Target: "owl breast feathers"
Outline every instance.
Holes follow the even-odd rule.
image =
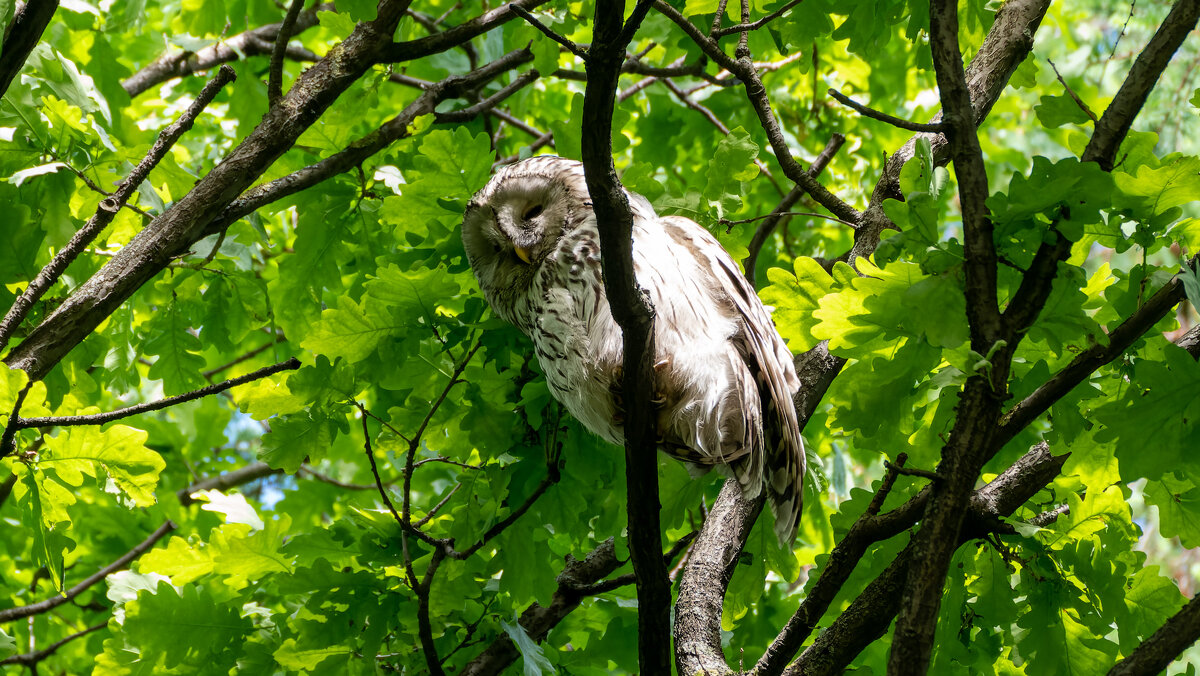
[[[627,192],[633,213],[633,259],[638,285],[648,292],[656,310],[655,327],[659,446],[670,455],[703,470],[720,466],[736,477],[747,499],[766,491],[781,542],[793,541],[801,508],[805,455],[792,399],[799,386],[791,356],[768,313],[729,255],[709,232],[691,220],[676,216],[659,217],[645,198]],[[623,444],[622,413],[614,393],[620,389],[623,334],[611,315],[602,282],[599,236],[580,162],[542,155],[502,168],[467,205],[462,234],[466,253],[484,294],[494,311],[529,336],[554,396],[590,430],[614,444]]]

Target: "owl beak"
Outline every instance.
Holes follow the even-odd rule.
[[[532,263],[530,254],[530,250],[526,248],[518,246],[514,246],[514,251],[519,258],[527,264],[531,264]]]

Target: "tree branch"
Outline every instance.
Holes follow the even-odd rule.
[[[752,23],[743,23],[723,28],[714,29],[709,35],[715,39],[734,33],[744,33],[756,30],[764,26],[768,23],[781,16],[795,6],[804,1],[802,0],[791,0],[781,8]],[[724,11],[719,11],[717,15],[717,22]]]
[[[796,186],[790,190],[756,230],[748,247],[748,256],[742,261],[747,279],[755,286],[755,273],[758,256],[767,239],[774,231],[776,227],[792,214],[790,210],[804,194],[800,187]],[[839,133],[834,133],[824,148],[807,171],[815,180],[845,143],[845,136]]]
[[[70,601],[112,573],[125,568],[132,561],[151,549],[158,540],[176,528],[173,522],[167,521],[144,540],[112,563],[93,574],[62,594],[42,601],[24,606],[0,610],[0,623],[28,617],[48,611]]]
[[[489,11],[473,19],[440,33],[410,41],[393,43],[380,51],[378,55],[378,62],[398,62],[411,60],[442,52],[460,45],[516,17],[513,6],[529,11],[549,1],[547,0],[518,0]]]
[[[1178,0],[1145,48],[1140,53],[1118,92],[1096,125],[1094,133],[1083,155],[1084,161],[1096,161],[1107,171],[1111,170],[1117,150],[1129,131],[1133,120],[1141,110],[1150,92],[1157,83],[1162,72],[1189,33],[1195,28],[1200,17],[1200,0]]]
[[[593,40],[586,61],[587,80],[584,99],[582,153],[586,182],[599,228],[603,280],[612,315],[621,328],[623,339],[623,394],[627,416],[624,427],[630,551],[637,582],[639,609],[639,663],[643,674],[664,674],[670,671],[670,584],[662,557],[657,476],[657,431],[650,400],[654,382],[654,360],[653,309],[635,279],[632,254],[633,219],[627,196],[616,175],[611,149],[612,119],[619,76],[628,45],[649,4],[641,0],[627,24],[622,24],[623,3],[616,0],[598,0],[595,7]]]
[[[243,191],[276,161],[323,112],[376,62],[382,49],[390,44],[398,21],[412,0],[380,0],[375,21],[359,23],[350,35],[324,58],[302,73],[278,105],[271,107],[258,126],[186,194],[142,230],[102,268],[75,291],[4,360],[9,366],[25,370],[33,381],[41,378],[70,350],[92,332],[113,310],[202,236],[205,228]]]
[[[282,95],[282,78],[283,60],[299,14],[304,4],[304,0],[293,0],[275,36],[268,71],[268,99],[269,105],[274,105]]]
[[[1185,296],[1182,280],[1177,275],[1107,335],[1107,344],[1094,344],[1081,352],[1067,365],[1034,391],[1011,408],[1002,418],[997,435],[997,443],[1003,445],[1044,413],[1056,402],[1085,380],[1100,367],[1112,361],[1125,352],[1150,329],[1167,315]]]
[[[918,550],[914,540],[893,561],[801,655],[784,673],[790,676],[825,676],[839,673],[867,646],[885,633],[899,609],[904,582]],[[1039,444],[989,484],[975,491],[971,500],[969,524],[990,523],[997,517],[1009,515],[1056,477],[1069,455],[1052,456],[1044,444]],[[957,535],[955,547],[983,535],[987,532],[965,528]]]
[[[229,39],[194,52],[184,51],[163,55],[121,83],[122,87],[131,98],[135,98],[151,88],[169,80],[183,77],[214,68],[228,62],[240,60],[245,57],[271,54],[283,22],[266,25],[235,35]],[[317,14],[322,11],[334,11],[334,4],[320,4],[300,13],[291,32],[293,36],[318,24]]]
[[[116,420],[151,411],[158,410],[208,396],[284,371],[298,369],[302,365],[297,358],[290,359],[223,382],[211,385],[176,396],[102,413],[76,416],[60,416],[25,418],[20,418],[17,424],[19,429],[56,426],[61,427],[92,425],[99,425]]]
[[[691,38],[709,58],[738,78],[745,87],[747,96],[757,115],[785,175],[802,188],[818,203],[840,218],[848,222],[859,223],[863,217],[859,212],[835,196],[806,172],[792,156],[782,131],[772,109],[761,79],[748,52],[734,60],[723,51],[717,42],[704,34],[690,22],[677,10],[662,0],[654,0],[653,5],[656,10],[669,18]]]
[[[532,59],[531,51],[523,48],[511,52],[465,75],[448,77],[440,82],[427,84],[422,95],[407,106],[397,115],[366,136],[352,143],[345,149],[299,170],[251,189],[235,200],[205,227],[201,237],[220,232],[230,224],[264,206],[317,184],[357,166],[395,141],[408,136],[411,123],[418,117],[433,113],[438,103],[449,98],[455,98]]]
[[[195,120],[225,85],[234,80],[236,76],[232,68],[224,65],[212,80],[206,84],[190,107],[176,121],[161,132],[150,150],[119,186],[116,192],[99,203],[93,216],[33,279],[0,322],[0,353],[4,350],[11,336],[36,303],[86,247],[108,226],[150,173],[182,135],[192,128]]]
[[[901,129],[923,133],[942,133],[950,129],[945,122],[923,123],[917,123],[880,112],[861,104],[833,88],[828,88],[827,93],[836,100],[869,118],[884,122]]]
[[[7,92],[8,87],[24,65],[30,53],[37,44],[57,9],[59,4],[58,0],[30,0],[22,5],[18,4],[17,9],[4,37],[3,44],[0,48],[0,96]]]
[[[107,621],[92,626],[63,638],[40,650],[11,656],[0,660],[0,665],[9,664],[17,664],[32,667],[53,654],[64,645],[86,635],[107,627]]]
[[[556,579],[558,585],[548,606],[543,607],[535,603],[523,612],[519,619],[520,626],[536,643],[544,640],[551,629],[576,608],[590,594],[581,590],[603,579],[619,568],[623,563],[616,555],[613,537],[603,542],[582,560],[578,560],[568,555],[563,570]],[[500,635],[489,646],[463,668],[461,676],[494,676],[500,674],[521,655],[508,635]]]
[[[1123,660],[1119,662],[1108,672],[1108,676],[1152,676],[1163,672],[1169,664],[1176,659],[1200,637],[1200,594],[1191,600],[1177,613],[1166,621],[1162,627],[1142,643]]]
[[[264,462],[255,462],[240,468],[198,481],[180,490],[176,494],[181,505],[186,507],[197,502],[192,496],[196,492],[211,490],[225,491],[231,488],[249,483],[265,477],[281,473],[282,470],[272,468]]]
[[[508,9],[545,35],[565,48],[572,54],[586,61],[587,57],[587,51],[572,41],[554,31],[540,21],[525,9],[519,5],[515,4],[509,4]]]

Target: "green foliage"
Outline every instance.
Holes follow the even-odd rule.
[[[637,605],[632,585],[587,597],[539,643],[518,623],[524,611],[553,603],[567,556],[580,559],[613,536],[622,574],[629,573],[622,452],[590,435],[554,403],[528,341],[490,313],[465,259],[458,228],[467,199],[485,183],[497,160],[545,151],[580,157],[584,65],[526,22],[508,21],[460,48],[368,71],[255,182],[260,185],[329,158],[366,137],[425,93],[402,82],[441,80],[530,44],[532,60],[435,110],[459,110],[496,94],[529,68],[542,76],[500,104],[519,124],[484,115],[453,125],[430,113],[410,121],[402,138],[343,173],[271,203],[182,252],[156,252],[171,264],[110,315],[25,396],[21,416],[84,415],[176,395],[296,356],[302,366],[189,403],[103,425],[17,431],[16,452],[0,461],[0,610],[51,599],[129,552],[163,523],[174,528],[147,551],[52,613],[0,626],[0,659],[102,626],[61,646],[40,668],[48,672],[108,674],[364,674],[425,671],[425,639],[455,674],[496,639],[509,638],[521,657],[507,673],[636,673]],[[1054,405],[984,469],[990,479],[1039,439],[1071,457],[1061,475],[1011,517],[1016,533],[971,542],[957,551],[942,601],[933,673],[1093,674],[1128,654],[1183,604],[1176,544],[1150,557],[1138,547],[1143,530],[1200,547],[1200,466],[1193,451],[1200,434],[1200,365],[1170,341],[1181,327],[1172,315]],[[992,362],[969,347],[962,226],[953,171],[935,165],[933,146],[920,140],[883,212],[894,224],[872,258],[837,263],[856,235],[839,221],[795,215],[765,242],[754,277],[793,353],[826,344],[845,364],[803,432],[814,470],[834,480],[809,492],[796,549],[780,548],[764,515],[736,565],[721,617],[729,663],[752,665],[828,565],[832,548],[869,505],[886,459],[907,452],[910,466],[933,470],[953,424],[961,385]],[[1073,243],[1041,316],[1023,331],[1007,389],[1014,404],[1107,335],[1200,250],[1200,174],[1192,87],[1171,69],[1136,124],[1110,172],[1078,159],[1094,126],[1042,61],[1053,57],[1074,91],[1098,113],[1166,8],[1155,6],[1127,20],[1128,6],[1078,1],[1053,5],[1030,55],[980,130],[991,190],[987,205],[1000,258],[999,306],[1007,310],[1038,248],[1058,231]],[[131,97],[122,85],[164,53],[196,52],[284,16],[277,3],[208,0],[64,5],[0,103],[0,201],[0,307],[7,308],[112,190],[202,89],[205,77],[171,78]],[[929,120],[938,109],[924,2],[805,0],[748,38],[791,151],[811,161],[836,131],[849,141],[818,179],[851,206],[865,207],[886,160],[910,135],[844,108],[825,97],[830,86],[909,119]],[[709,59],[704,77],[672,77],[699,111],[659,83],[628,91],[646,75],[623,74],[612,139],[622,181],[665,212],[696,219],[742,260],[760,220],[729,228],[720,224],[769,214],[790,186],[740,82],[727,83]],[[224,90],[161,162],[107,229],[70,267],[14,334],[9,350],[219,163],[264,118],[266,56],[238,54],[238,79]],[[665,549],[699,526],[721,483],[660,459]],[[701,52],[672,22],[652,11],[630,48],[647,67],[698,64]],[[376,14],[376,3],[355,0],[321,12],[293,43],[322,56]],[[819,625],[826,628],[908,542],[905,534],[872,545]],[[547,3],[536,16],[581,45],[592,40],[589,3]],[[999,3],[963,2],[960,43],[968,57],[977,50]],[[413,7],[444,29],[475,17],[479,4],[434,0]],[[28,382],[24,371],[0,368],[0,430]],[[859,655],[851,669],[884,672],[890,634]],[[671,2],[706,32],[717,0]],[[924,482],[901,476],[883,508],[892,510],[917,493]],[[406,17],[396,39],[421,39],[429,29]],[[784,0],[753,0],[752,21],[781,8]],[[1029,520],[1062,504],[1070,511],[1040,529]],[[419,523],[424,538],[402,531],[392,510]],[[285,91],[310,63],[285,63]],[[1200,296],[1195,269],[1182,277],[1193,305]],[[425,609],[413,588],[430,578]],[[724,26],[742,20],[730,4]]]

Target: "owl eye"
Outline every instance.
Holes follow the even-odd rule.
[[[535,218],[542,213],[543,209],[542,205],[538,204],[531,207],[527,210],[523,216],[523,220],[527,221]]]

